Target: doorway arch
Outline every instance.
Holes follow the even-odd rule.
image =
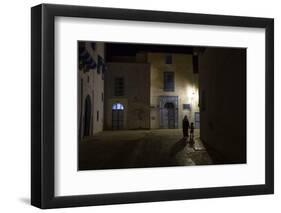
[[[124,127],[124,105],[120,103],[114,103],[112,106],[112,129],[114,130],[123,129]]]

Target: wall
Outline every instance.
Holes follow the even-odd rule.
[[[178,127],[181,128],[182,126],[182,120],[185,115],[187,115],[190,122],[194,122],[194,113],[199,112],[198,101],[198,74],[193,74],[193,68],[192,55],[188,54],[172,54],[172,64],[165,64],[165,53],[148,53],[148,61],[151,65],[151,82],[150,99],[152,108],[151,111],[151,128],[160,128],[159,96],[178,96]],[[168,71],[174,72],[175,85],[175,89],[176,90],[169,92],[163,90],[164,86],[164,75],[163,73]],[[191,110],[183,110],[183,104],[191,104]]]
[[[94,108],[93,125],[94,127],[93,132],[94,134],[99,132],[103,131],[104,117],[103,119],[104,113],[104,100],[103,102],[102,97],[104,94],[104,80],[102,76],[102,69],[100,73],[99,73],[95,70],[93,78],[94,83],[94,90],[93,94],[94,98]],[[95,51],[92,52],[93,56],[96,60],[97,62],[97,55],[100,55],[104,60],[104,44],[102,43],[97,42]],[[99,118],[97,121],[97,113],[99,110]]]
[[[92,135],[102,131],[103,129],[103,124],[104,104],[102,100],[102,95],[104,92],[104,82],[101,69],[99,74],[97,70],[98,66],[95,68],[93,68],[86,71],[83,69],[79,70],[79,74],[80,80],[79,78],[78,95],[78,100],[83,102],[78,104],[80,105],[78,115],[79,125],[81,125],[80,130],[80,134],[83,135],[85,126],[84,124],[85,116],[85,101],[87,96],[89,95],[91,102],[91,116],[90,135]],[[91,43],[87,42],[85,44],[86,49],[94,61],[98,64],[98,55],[104,58],[104,44],[100,42],[96,44],[94,49],[92,48]],[[99,117],[97,120],[97,116]]]
[[[207,145],[220,155],[219,159],[214,160],[233,163],[244,163],[246,160],[246,49],[207,48],[203,53],[199,55],[199,67],[200,89],[200,110],[201,120],[200,137]]]
[[[108,70],[105,76],[105,105],[106,111],[105,116],[106,120],[105,127],[107,129],[111,129],[112,125],[112,105],[119,102],[123,104],[125,109],[124,110],[124,129],[149,129],[150,127],[149,117],[150,113],[149,101],[150,87],[149,88],[150,76],[149,74],[150,70],[150,65],[145,63],[107,63]],[[124,96],[116,97],[114,93],[114,81],[116,77],[120,77],[124,78]]]
[[[0,95],[2,100],[0,113],[1,141],[2,146],[0,152],[1,176],[0,186],[1,212],[39,213],[43,211],[29,205],[30,189],[30,7],[42,3],[42,1],[36,0],[24,1],[18,0],[2,1],[1,9],[1,48],[0,55],[3,72],[0,81]],[[76,212],[87,213],[95,212],[104,213],[115,212],[129,213],[133,212],[140,213],[153,211],[158,212],[190,212],[203,213],[210,212],[222,213],[253,212],[257,213],[270,212],[280,212],[281,205],[280,201],[281,197],[281,127],[281,60],[275,60],[275,126],[276,130],[275,137],[275,186],[275,195],[247,196],[239,197],[162,202],[135,204],[103,206],[49,210],[47,212],[54,213]],[[199,13],[237,15],[260,17],[275,17],[275,59],[281,58],[281,24],[280,1],[275,0],[259,1],[232,0],[228,1],[222,0],[211,0],[183,1],[179,0],[167,1],[136,1],[124,0],[120,1],[110,0],[83,0],[79,1],[73,0],[44,0],[45,3],[69,4],[93,6],[135,8],[139,9],[177,11]],[[14,52],[18,56],[15,64]]]

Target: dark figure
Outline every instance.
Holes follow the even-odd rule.
[[[187,138],[188,136],[189,122],[187,116],[185,116],[183,120],[182,126],[183,130],[183,134],[184,138]]]
[[[194,126],[193,122],[191,122],[190,131],[190,140],[193,140],[194,136]]]

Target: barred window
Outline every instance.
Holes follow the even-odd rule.
[[[164,72],[164,91],[174,91],[175,84],[174,79],[174,72]]]

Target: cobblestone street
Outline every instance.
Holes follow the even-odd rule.
[[[182,138],[182,129],[162,129],[160,130],[136,130],[114,131],[106,131],[99,133],[92,137],[80,143],[79,152],[79,170],[106,169],[131,168],[157,167],[176,166],[205,165],[212,164],[212,160],[205,149],[199,138],[199,131],[195,130],[194,142]]]

